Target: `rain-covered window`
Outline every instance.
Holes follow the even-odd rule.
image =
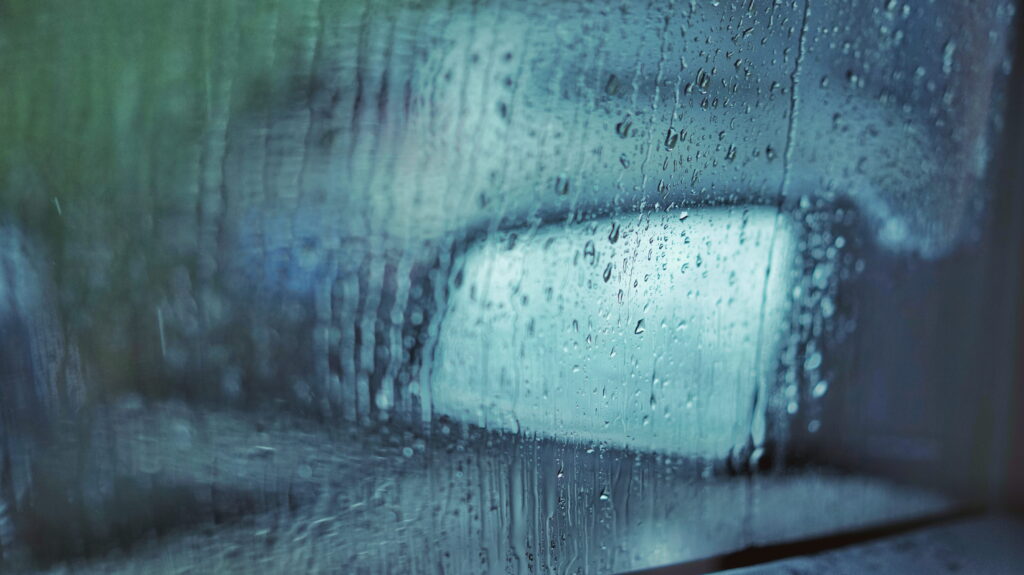
[[[150,573],[610,573],[693,561],[743,550],[949,513],[996,498],[1011,368],[1020,202],[1000,176],[1015,121],[1007,94],[1017,5],[1010,0],[548,2],[311,0],[131,1],[0,1],[0,570]]]

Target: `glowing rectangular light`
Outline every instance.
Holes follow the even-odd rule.
[[[461,276],[440,329],[436,370],[431,391],[433,412],[482,427],[581,442],[689,455],[720,455],[764,430],[764,401],[755,401],[755,391],[775,373],[792,272],[793,228],[770,207],[733,207],[637,214],[495,234],[477,243],[463,254]]]

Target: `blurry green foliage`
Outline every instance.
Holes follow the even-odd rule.
[[[223,184],[218,165],[226,151],[232,124],[271,113],[291,92],[309,85],[309,61],[309,36],[317,34],[320,5],[312,1],[101,0],[86,2],[59,0],[8,0],[0,3],[0,171],[0,221],[17,224],[47,252],[60,296],[61,316],[106,390],[143,386],[159,380],[160,344],[155,334],[155,307],[164,299],[170,275],[181,269],[195,271],[199,229],[219,226],[218,188]],[[335,7],[344,12],[352,7],[344,1]]]

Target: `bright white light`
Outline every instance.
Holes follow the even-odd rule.
[[[513,241],[507,233],[484,240],[464,254],[461,286],[453,292],[439,337],[438,362],[432,385],[433,412],[480,426],[582,442],[606,442],[616,446],[692,455],[719,455],[763,430],[763,400],[755,410],[755,388],[766,383],[775,371],[791,276],[792,228],[769,207],[694,209],[682,220],[677,212],[625,216],[521,232]]]

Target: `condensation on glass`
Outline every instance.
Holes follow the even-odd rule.
[[[992,158],[998,155],[1015,3],[1009,1],[543,2],[362,2],[353,0],[87,3],[11,0],[0,5],[0,476],[0,555],[4,564],[42,570],[66,562],[79,572],[176,572],[190,568],[245,572],[590,573],[637,569],[946,511],[974,486],[985,467],[983,419],[999,402],[971,388],[985,368],[985,284],[977,282],[991,251]]]

